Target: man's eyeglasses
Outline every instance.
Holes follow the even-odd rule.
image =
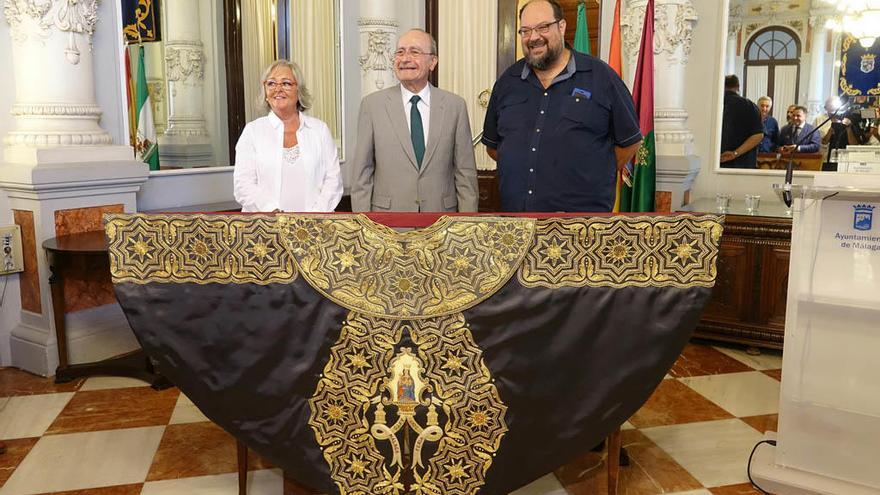
[[[272,80],[268,80],[264,83],[268,91],[274,91],[278,89],[282,89],[286,92],[292,91],[291,90],[298,85],[295,81],[287,80],[283,80],[279,82]]]
[[[399,48],[394,52],[395,58],[401,58],[408,54],[409,55],[414,58],[420,57],[423,55],[433,55],[433,53],[426,52],[420,51],[422,50],[416,48],[410,49]]]
[[[540,35],[544,35],[548,33],[552,25],[558,24],[562,19],[551,22],[539,24],[533,28],[523,27],[518,30],[519,35],[524,38],[530,37],[533,31],[538,33]]]

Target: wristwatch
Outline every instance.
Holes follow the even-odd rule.
[[[736,158],[739,155],[738,151],[734,150],[733,149],[733,153]]]

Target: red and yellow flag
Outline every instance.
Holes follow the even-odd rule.
[[[633,90],[634,105],[639,118],[640,129],[644,138],[633,162],[631,187],[625,184],[621,190],[620,212],[649,212],[655,209],[656,169],[655,138],[654,131],[654,59],[653,54],[654,14],[654,0],[648,0],[644,21],[638,61]]]
[[[621,0],[616,0],[610,40],[610,48],[608,56],[608,63],[613,70],[617,73],[619,77],[623,78],[622,69],[621,34],[620,25],[620,8]],[[615,201],[612,212],[620,212],[620,207],[621,191],[623,184],[623,179],[620,171],[617,172]]]

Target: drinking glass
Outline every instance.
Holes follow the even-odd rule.
[[[745,197],[745,206],[747,213],[752,214],[756,213],[758,211],[760,202],[760,195],[746,194]]]

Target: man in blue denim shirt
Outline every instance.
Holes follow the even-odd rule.
[[[502,211],[554,211],[587,212],[610,211],[614,204],[617,169],[622,167],[635,155],[642,138],[631,95],[623,82],[608,65],[596,58],[573,51],[564,44],[565,22],[560,4],[553,0],[531,0],[520,11],[521,28],[519,32],[525,57],[502,74],[494,86],[484,125],[483,141],[490,156],[498,162],[498,177]]]

